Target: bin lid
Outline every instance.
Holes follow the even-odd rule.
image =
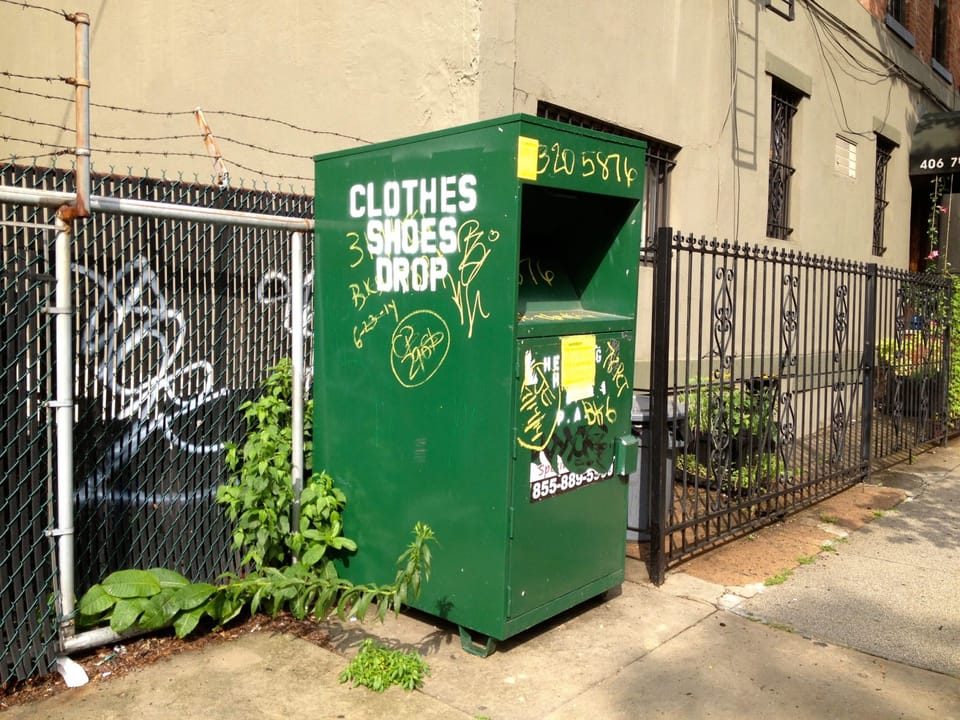
[[[632,423],[644,423],[649,422],[651,414],[651,399],[650,394],[634,391],[632,400],[631,419]],[[667,421],[682,419],[685,415],[685,405],[672,397],[667,401]]]

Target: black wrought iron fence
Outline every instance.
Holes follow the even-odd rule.
[[[659,308],[652,345],[653,428],[651,473],[665,481],[652,484],[653,576],[661,581],[665,569],[723,541],[742,534],[864,479],[874,464],[946,436],[947,420],[946,393],[948,329],[944,312],[952,284],[938,275],[918,274],[780,249],[673,235],[667,232],[657,237],[654,306]]]
[[[309,346],[311,325],[312,270],[308,266],[304,277],[305,316],[291,317],[290,238],[282,231],[113,214],[97,213],[77,226],[72,266],[74,278],[75,375],[74,482],[77,595],[115,569],[166,566],[197,580],[211,580],[224,571],[237,569],[224,513],[214,502],[215,488],[225,480],[224,442],[241,440],[245,432],[239,406],[256,395],[269,367],[292,352],[292,323],[303,323]],[[38,629],[36,608],[45,608],[53,590],[51,548],[43,532],[51,526],[51,441],[31,438],[49,433],[51,416],[41,405],[51,394],[40,390],[53,363],[43,307],[48,292],[51,233],[32,268],[27,254],[19,266],[5,262],[3,293],[5,365],[4,403],[6,408],[3,440],[4,490],[5,547],[30,549],[26,557],[7,557],[0,606],[4,621],[3,681],[25,677],[38,667],[48,667],[55,638],[55,617]],[[312,199],[309,195],[110,175],[94,175],[93,195],[311,219]],[[0,184],[72,192],[73,174],[59,170],[11,166],[0,169]],[[51,222],[50,211],[4,205],[4,253],[18,253],[28,230],[9,223],[25,215]],[[312,239],[306,239],[306,256],[311,257]]]

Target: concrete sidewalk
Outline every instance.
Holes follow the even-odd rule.
[[[155,663],[128,677],[68,691],[40,703],[10,708],[4,717],[65,719],[254,718],[617,718],[660,717],[683,718],[960,718],[960,442],[876,478],[901,485],[912,493],[910,500],[856,532],[834,553],[822,553],[815,564],[798,568],[783,585],[767,588],[725,588],[675,571],[661,589],[649,585],[643,565],[628,558],[628,579],[618,594],[582,606],[503,644],[486,660],[462,652],[456,629],[415,613],[388,619],[385,624],[330,623],[335,653],[290,636],[255,634]],[[433,669],[422,691],[409,693],[393,688],[383,695],[338,683],[338,675],[364,638],[371,636],[390,646],[419,649]]]
[[[914,463],[883,474],[884,483],[900,485],[910,493],[906,501],[849,536],[837,553],[823,553],[815,564],[797,568],[789,581],[750,599],[736,608],[739,613],[793,628],[798,633],[918,667],[960,677],[960,453],[953,447],[946,449],[937,448],[917,458]]]

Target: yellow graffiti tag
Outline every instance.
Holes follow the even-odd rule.
[[[530,366],[529,371],[534,381],[521,386],[519,407],[521,432],[517,436],[518,445],[525,448],[538,451],[545,448],[554,432],[558,416],[560,395],[552,386],[546,374],[543,361],[539,361]]]
[[[362,285],[358,283],[351,283],[347,286],[351,293],[351,298],[355,309],[362,310],[369,298],[375,295],[379,295],[380,291],[376,289],[375,284],[371,279],[364,279]]]
[[[359,325],[355,325],[353,329],[353,338],[354,344],[357,349],[363,348],[363,340],[364,336],[375,329],[382,319],[391,316],[397,321],[398,315],[395,301],[390,301],[385,303],[379,312],[369,314]]]
[[[611,375],[614,384],[617,390],[617,397],[621,396],[624,390],[629,389],[629,384],[625,372],[625,367],[619,355],[619,344],[613,341],[607,340],[603,362],[604,370]]]
[[[410,313],[399,323],[391,338],[391,368],[396,379],[404,387],[413,388],[426,383],[437,371],[445,360],[450,344],[449,328],[441,316],[430,310],[422,309]]]
[[[547,174],[552,176],[563,175],[568,176],[579,175],[585,178],[596,176],[604,182],[612,182],[631,187],[639,175],[638,169],[631,166],[629,157],[620,153],[609,153],[599,150],[582,150],[578,156],[574,150],[556,142],[549,147],[543,144],[538,146],[537,175]]]
[[[495,230],[484,231],[476,219],[463,221],[458,230],[458,247],[462,253],[460,262],[456,270],[458,275],[448,274],[453,301],[458,311],[461,324],[468,327],[467,337],[471,339],[476,317],[488,318],[489,314],[483,308],[481,291],[474,288],[472,284],[479,274],[491,253],[489,245],[499,240],[499,232]]]
[[[583,400],[582,405],[584,412],[585,420],[588,425],[602,426],[615,424],[617,417],[617,413],[615,408],[611,407],[610,398],[606,397],[602,402],[595,400]]]

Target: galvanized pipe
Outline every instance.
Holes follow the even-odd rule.
[[[74,635],[75,557],[74,515],[73,436],[74,414],[73,380],[74,361],[72,355],[73,347],[71,265],[72,225],[58,211],[56,219],[55,262],[55,307],[49,310],[55,317],[55,336],[56,378],[55,401],[51,404],[55,410],[57,473],[56,477],[57,493],[57,527],[52,531],[56,539],[60,586],[59,591],[60,635],[62,639]]]
[[[311,232],[314,228],[314,219],[276,216],[221,209],[194,207],[168,203],[90,196],[90,210],[114,214],[128,214],[136,216],[183,220],[215,224],[290,231]],[[71,203],[76,197],[71,193],[34,190],[12,186],[0,185],[0,202],[5,202],[57,208]]]
[[[137,628],[118,634],[109,627],[100,627],[62,639],[62,649],[67,654],[75,653],[97,647],[116,643],[125,639],[145,634],[144,630]]]
[[[291,264],[290,301],[292,346],[292,473],[293,501],[291,515],[291,525],[294,532],[298,532],[300,523],[300,497],[303,486],[304,472],[304,331],[303,324],[304,312],[303,301],[304,243],[303,234],[295,231],[292,235],[291,248]]]
[[[89,65],[89,29],[90,19],[88,13],[78,12],[66,16],[75,24],[76,74],[72,81],[76,88],[76,168],[77,174],[76,183],[75,216],[85,218],[90,216],[89,202],[91,193],[90,132],[90,88]]]

